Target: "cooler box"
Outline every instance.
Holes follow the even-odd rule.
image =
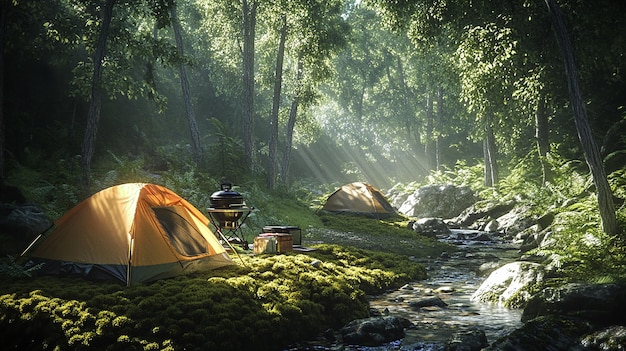
[[[254,254],[275,253],[277,252],[277,242],[276,237],[272,236],[261,236],[254,238],[254,246],[253,250]]]
[[[293,237],[291,234],[275,233],[264,233],[259,236],[261,238],[269,238],[267,237],[274,238],[276,244],[276,252],[283,253],[293,251]]]
[[[291,234],[293,241],[292,241],[294,246],[300,246],[302,243],[301,229],[296,226],[289,226],[272,225],[268,226],[264,226],[262,229],[262,233],[276,233]]]

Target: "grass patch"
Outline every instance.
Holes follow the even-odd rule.
[[[455,247],[421,235],[408,227],[410,219],[399,215],[384,219],[376,219],[356,216],[328,214],[321,214],[320,217],[325,229],[312,229],[306,238],[313,241],[328,242],[344,246],[352,246],[369,250],[389,252],[396,254],[421,258],[438,256],[443,252],[449,252],[456,251]]]

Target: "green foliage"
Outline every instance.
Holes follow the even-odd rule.
[[[482,195],[488,195],[491,189],[484,186],[483,165],[479,163],[473,166],[467,165],[465,161],[458,161],[452,170],[446,166],[442,166],[440,170],[431,172],[425,179],[427,184],[453,184],[459,186],[466,186],[478,193]]]

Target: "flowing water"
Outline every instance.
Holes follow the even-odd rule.
[[[483,330],[489,344],[521,326],[521,310],[510,309],[471,301],[471,296],[488,276],[489,266],[492,270],[516,259],[518,255],[516,247],[498,240],[486,240],[484,233],[465,230],[455,230],[451,236],[441,240],[450,242],[458,246],[458,252],[443,255],[437,258],[417,260],[428,268],[428,279],[410,283],[399,289],[371,297],[370,307],[376,314],[401,316],[407,319],[415,326],[407,329],[405,338],[381,346],[373,347],[331,344],[309,344],[305,347],[289,349],[298,350],[395,351],[442,350],[452,335],[460,331]],[[438,297],[448,306],[442,307],[433,306],[418,308],[411,307],[411,302]],[[480,241],[470,239],[482,236]]]

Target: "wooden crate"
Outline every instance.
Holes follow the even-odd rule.
[[[293,237],[291,234],[277,233],[263,233],[258,236],[262,238],[267,237],[271,237],[275,238],[276,244],[276,252],[283,253],[293,251]]]

